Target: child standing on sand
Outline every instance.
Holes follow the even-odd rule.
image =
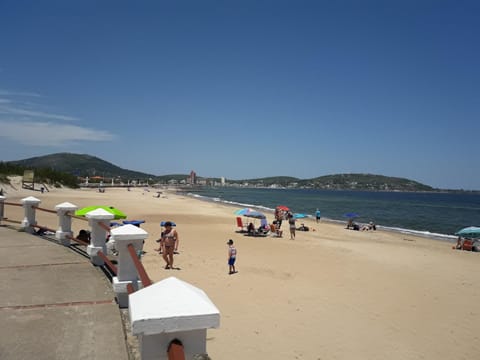
[[[234,243],[232,239],[228,239],[230,240],[226,243],[229,245],[228,254],[228,260],[229,270],[229,274],[233,274],[236,273],[235,267],[235,263],[236,259],[237,251],[234,245],[233,246]]]

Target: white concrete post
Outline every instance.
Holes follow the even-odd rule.
[[[140,288],[142,284],[138,277],[137,270],[127,247],[131,243],[137,253],[143,249],[144,240],[148,237],[148,233],[144,230],[132,224],[127,224],[111,230],[111,238],[115,243],[115,247],[118,252],[118,268],[117,276],[113,278],[113,287],[116,294],[119,306],[122,308],[128,307],[128,296],[127,285],[131,283],[134,289],[136,290]]]
[[[64,246],[70,246],[71,244],[69,237],[73,237],[73,233],[71,229],[71,217],[66,215],[69,212],[75,212],[78,208],[76,205],[66,202],[54,206],[57,212],[59,223],[59,227],[55,235],[56,239],[60,241]]]
[[[4,217],[4,203],[6,198],[4,196],[0,195],[0,226],[2,223],[2,221]]]
[[[36,212],[34,206],[38,206],[42,201],[34,197],[30,196],[21,200],[24,208],[24,218],[21,224],[21,228],[23,228],[26,232],[34,234],[35,230],[34,225],[37,225],[36,218]]]
[[[206,346],[207,328],[218,328],[220,323],[220,312],[202,290],[174,277],[170,277],[159,282],[135,292],[129,295],[130,306],[129,311],[132,333],[139,338],[141,356],[142,360],[158,359],[168,360],[167,351],[168,346],[173,339],[179,339],[182,343],[186,359],[192,359],[195,354],[207,354]]]
[[[87,247],[87,253],[90,257],[91,261],[94,265],[100,266],[104,264],[104,260],[99,256],[98,257],[98,252],[101,251],[106,255],[107,254],[106,245],[106,241],[107,231],[99,224],[101,223],[105,226],[109,227],[111,221],[114,217],[114,215],[107,211],[99,207],[98,209],[91,211],[86,214],[86,218],[88,218],[91,229],[91,243]]]

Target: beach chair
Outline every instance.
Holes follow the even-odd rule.
[[[475,240],[469,239],[464,239],[463,243],[462,244],[462,250],[471,251],[473,251],[474,250],[474,246]]]
[[[236,223],[239,230],[236,231],[242,233],[248,232],[247,231],[247,226],[243,224],[242,218],[240,217],[236,217]]]

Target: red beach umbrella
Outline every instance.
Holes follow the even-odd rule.
[[[284,205],[280,205],[276,207],[277,209],[285,211],[289,211],[290,210],[289,207],[288,207]]]

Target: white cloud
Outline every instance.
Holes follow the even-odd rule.
[[[68,124],[60,124],[49,122],[9,122],[0,120],[0,137],[4,137],[28,146],[62,146],[67,145],[72,142],[85,141],[109,141],[113,139],[114,135],[105,131],[101,131]]]
[[[28,92],[19,92],[4,90],[0,89],[0,95],[5,96],[13,96],[32,97],[41,97],[41,95],[36,93]]]
[[[57,120],[68,121],[76,121],[79,119],[69,116],[61,115],[36,111],[22,109],[9,106],[0,106],[0,113],[15,115],[44,118]]]
[[[79,125],[72,125],[64,122],[80,121],[80,119],[72,116],[57,114],[41,110],[44,106],[37,104],[28,104],[21,99],[23,97],[42,97],[39,94],[27,92],[15,92],[3,89],[0,89],[0,138],[6,138],[23,145],[32,146],[54,146],[52,147],[73,145],[80,142],[110,141],[114,138],[113,134],[107,131],[98,130]]]

